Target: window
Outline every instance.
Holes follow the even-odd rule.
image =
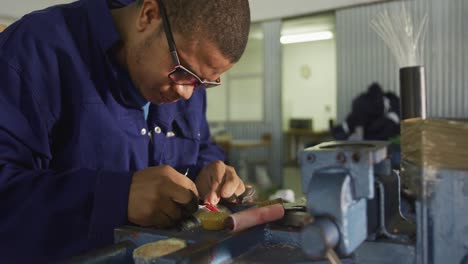
[[[264,99],[263,76],[263,36],[260,24],[252,24],[248,43],[244,54],[238,63],[229,71],[222,76],[223,84],[219,87],[207,90],[208,98],[208,102],[207,117],[209,122],[240,122],[249,121],[260,122],[264,121]]]

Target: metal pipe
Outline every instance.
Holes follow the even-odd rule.
[[[427,114],[426,109],[426,98],[425,75],[424,66],[412,66],[410,67],[404,67],[399,70],[400,76],[400,86],[401,108],[401,120],[412,118],[420,118],[425,119]]]

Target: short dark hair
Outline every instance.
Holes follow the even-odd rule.
[[[198,35],[204,39],[211,41],[220,49],[221,53],[233,63],[237,62],[244,52],[248,39],[251,21],[249,4],[248,0],[164,0],[164,4],[170,21],[172,30],[194,41]],[[144,0],[137,0],[137,4],[141,4]]]

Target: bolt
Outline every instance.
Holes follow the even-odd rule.
[[[354,154],[353,152],[352,159],[355,163],[358,163],[359,162],[361,157],[359,152],[355,152]]]
[[[316,159],[315,155],[313,154],[308,154],[306,159],[308,159],[306,160],[310,163],[314,163]]]
[[[336,158],[338,162],[343,164],[346,163],[346,155],[344,153],[340,152],[338,153]]]

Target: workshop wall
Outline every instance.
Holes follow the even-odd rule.
[[[335,119],[336,113],[336,62],[335,39],[326,40],[293,44],[283,45],[283,71],[282,90],[283,124],[283,130],[287,130],[290,118],[312,118],[313,122],[313,129],[317,131],[327,130],[329,125],[329,119]]]
[[[415,1],[403,1],[408,4],[415,21],[419,21],[427,10],[429,17],[426,40],[424,44],[425,48],[424,58],[426,70],[428,117],[443,117],[466,118],[468,114],[468,74],[468,51],[465,46],[468,41],[468,30],[463,28],[468,24],[468,2],[464,0],[413,0]],[[386,8],[391,9],[400,7],[402,1],[396,1],[346,9],[337,11],[336,18],[338,86],[337,90],[338,100],[338,120],[342,120],[350,110],[352,98],[366,89],[369,84],[374,81],[380,82],[385,90],[391,90],[399,93],[398,67],[393,56],[380,38],[369,26],[371,19],[379,12]]]
[[[262,21],[274,19],[279,19],[287,17],[292,17],[334,10],[351,6],[367,4],[376,2],[389,1],[387,0],[312,0],[290,0],[286,1],[280,0],[249,0],[251,9],[252,21]]]
[[[256,47],[253,50],[253,57],[261,58],[255,61],[255,65],[243,66],[239,63],[237,70],[233,68],[232,77],[238,78],[257,76],[262,76],[263,82],[261,89],[263,92],[263,98],[258,98],[257,106],[263,107],[263,119],[256,121],[240,120],[233,122],[223,122],[223,120],[209,120],[211,124],[224,126],[226,132],[231,135],[233,139],[250,140],[260,140],[263,134],[268,133],[271,135],[271,146],[265,148],[261,148],[244,151],[245,160],[252,161],[268,158],[270,177],[274,184],[279,184],[282,178],[281,171],[282,165],[283,145],[281,123],[282,114],[281,101],[281,43],[279,42],[281,27],[281,21],[277,20],[272,21],[262,22],[260,31],[263,36],[259,39],[253,34],[254,41],[259,40],[264,43],[259,53]],[[208,103],[208,118],[217,116],[210,111],[216,111],[213,104]],[[208,92],[208,96],[210,101],[216,100],[217,95],[213,93],[214,89]],[[246,56],[240,60],[247,60],[247,64],[253,62]],[[242,97],[252,97],[252,93],[246,92]],[[231,157],[241,156],[239,153],[234,153]],[[239,87],[225,87],[228,88],[236,89]],[[238,100],[232,103],[239,104]],[[235,159],[234,164],[239,163]]]
[[[33,11],[45,8],[53,5],[67,3],[74,1],[72,0],[41,0],[27,1],[21,0],[23,1],[13,0],[0,0],[0,24],[8,25],[12,23],[23,16],[23,15]]]
[[[262,21],[305,14],[315,13],[338,8],[348,7],[352,5],[358,5],[381,1],[389,1],[387,0],[316,0],[312,1],[308,0],[291,0],[287,1],[277,0],[249,0],[251,8],[251,13],[252,21]],[[0,24],[10,24],[25,14],[35,10],[41,9],[52,5],[72,2],[76,0],[37,0],[31,1],[19,0],[0,0]]]
[[[221,76],[222,81],[222,85],[213,89],[209,89],[207,93],[208,101],[207,117],[210,122],[265,122],[264,105],[263,66],[263,55],[264,49],[263,34],[261,30],[261,25],[257,25],[253,25],[251,31],[249,39],[244,55],[236,65],[226,73]]]

